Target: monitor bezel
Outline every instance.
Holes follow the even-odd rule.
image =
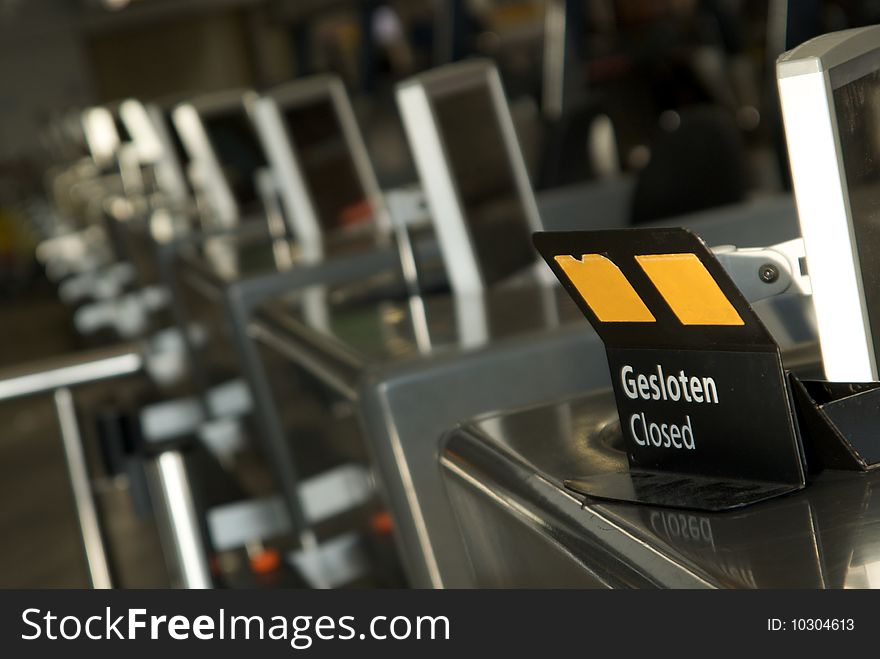
[[[480,86],[487,87],[510,165],[516,192],[531,232],[543,230],[534,194],[498,70],[491,60],[475,59],[447,65],[407,79],[397,86],[397,102],[412,153],[424,190],[452,289],[459,294],[485,290],[488,284],[483,278],[461,197],[434,113],[433,99],[440,95]]]
[[[186,175],[184,163],[180,161],[171,134],[176,128],[167,121],[165,112],[159,104],[153,103],[147,103],[145,108],[154,129],[161,151],[158,159],[154,165],[158,184],[174,203],[185,205],[191,201],[189,183]]]
[[[247,87],[200,96],[178,104],[172,112],[172,119],[182,143],[190,158],[190,169],[188,173],[193,188],[202,194],[212,213],[212,221],[219,228],[229,228],[238,225],[241,220],[241,210],[222,168],[219,158],[205,126],[205,121],[217,115],[238,111],[250,115],[257,94]]]
[[[113,108],[106,106],[92,106],[84,109],[80,114],[80,123],[88,150],[92,160],[101,170],[111,167],[115,160],[117,152],[121,145],[121,140],[116,127],[113,115]]]
[[[118,109],[120,119],[131,137],[139,159],[142,165],[153,165],[160,159],[162,152],[162,146],[156,131],[155,125],[150,117],[146,107],[140,100],[129,98],[120,102]]]
[[[834,90],[880,68],[880,25],[822,35],[782,55],[777,62],[777,77],[794,191],[805,249],[825,375],[829,381],[854,382],[878,380],[878,368],[861,271],[834,100]]]
[[[343,138],[351,155],[356,174],[373,211],[374,218],[373,229],[377,244],[386,240],[391,233],[391,219],[349,97],[343,82],[337,75],[323,74],[283,84],[262,95],[254,104],[254,121],[268,159],[278,181],[278,192],[292,233],[297,240],[302,260],[313,263],[322,260],[325,255],[327,237],[320,221],[317,208],[308,186],[298,149],[285,121],[285,112],[320,100],[329,99],[341,127]]]

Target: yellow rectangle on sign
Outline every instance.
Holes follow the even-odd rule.
[[[569,255],[558,255],[553,258],[577,290],[582,298],[601,322],[655,322],[655,318],[618,267],[610,260],[600,254],[586,254],[579,260]]]
[[[684,253],[682,254],[659,254],[634,256],[636,260],[683,325],[726,325],[731,326],[744,325],[744,322],[712,276],[694,253]]]

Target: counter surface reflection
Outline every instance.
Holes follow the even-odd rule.
[[[802,492],[758,504],[736,512],[711,514],[655,507],[587,501],[562,488],[563,479],[626,468],[622,437],[611,390],[559,403],[482,419],[448,434],[441,458],[445,481],[470,558],[473,586],[800,588],[845,588],[880,587],[880,474],[825,472]]]

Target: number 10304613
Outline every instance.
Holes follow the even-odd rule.
[[[768,631],[853,631],[855,627],[853,618],[793,618],[789,619],[769,618],[767,621],[767,627]]]

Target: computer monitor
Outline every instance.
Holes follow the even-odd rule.
[[[799,220],[805,244],[806,265],[811,281],[825,375],[830,381],[857,382],[877,380],[880,347],[880,127],[880,25],[822,35],[782,55],[777,62],[777,76]]]
[[[150,121],[152,125],[161,150],[160,156],[154,166],[155,174],[159,188],[168,195],[173,202],[180,204],[186,204],[192,199],[193,191],[186,173],[189,165],[189,157],[172,122],[170,109],[155,103],[150,103],[145,106]]]
[[[162,153],[162,146],[155,127],[144,104],[136,99],[126,99],[120,103],[118,110],[119,120],[118,124],[124,132],[130,142],[134,145],[140,161],[143,165],[154,165],[159,159]]]
[[[254,103],[255,124],[277,180],[279,194],[291,231],[298,241],[303,258],[307,263],[323,259],[328,237],[368,223],[378,240],[390,231],[390,222],[375,175],[344,84],[337,76],[321,75],[281,85]]]
[[[202,193],[213,212],[218,226],[231,226],[237,224],[241,215],[260,200],[255,178],[258,172],[268,166],[262,148],[257,138],[250,117],[250,107],[256,97],[255,92],[242,90],[225,92],[198,98],[178,105],[172,113],[174,125],[189,156],[193,186]]]
[[[98,167],[104,169],[112,166],[121,141],[113,111],[107,107],[95,106],[84,109],[81,114],[82,127],[88,149],[93,160]]]
[[[472,60],[449,65],[414,77],[398,85],[397,99],[406,132],[433,218],[435,228],[453,289],[463,292],[484,289],[534,264],[537,259],[531,243],[531,233],[542,229],[534,196],[497,69],[490,61]]]

